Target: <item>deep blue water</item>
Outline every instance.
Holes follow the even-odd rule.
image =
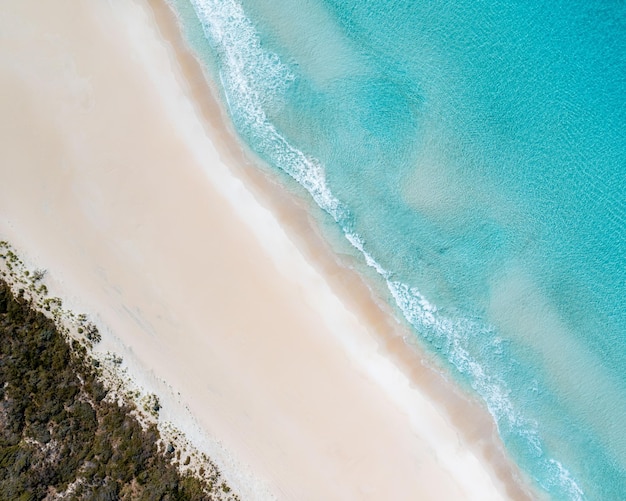
[[[555,499],[626,500],[626,79],[626,4],[618,0],[572,0],[565,2],[375,0],[174,0],[192,43],[215,76],[237,131],[250,148],[271,166],[302,185],[361,255],[365,272],[379,274],[389,300],[413,327],[416,336],[463,384],[484,399],[513,458],[541,490]]]

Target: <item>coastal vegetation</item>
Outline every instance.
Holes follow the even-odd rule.
[[[162,438],[153,420],[140,419],[142,415],[157,416],[161,405],[155,394],[147,397],[142,411],[131,399],[114,397],[102,380],[98,361],[90,356],[89,347],[101,339],[97,328],[83,317],[79,318],[80,332],[86,340],[73,339],[60,329],[46,306],[55,307],[60,305],[42,302],[45,314],[38,309],[22,287],[15,295],[6,281],[0,278],[0,500],[82,499],[105,500],[185,500],[238,499],[221,477],[219,469],[205,456],[196,471],[190,467],[190,457]],[[34,284],[44,278],[42,273],[29,274]]]

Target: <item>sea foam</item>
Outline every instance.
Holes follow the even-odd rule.
[[[335,185],[330,181],[328,165],[314,154],[297,147],[276,120],[291,103],[299,88],[306,88],[305,76],[295,61],[284,59],[264,41],[254,22],[247,16],[242,3],[234,0],[190,0],[198,16],[211,50],[215,56],[224,98],[237,131],[250,147],[269,164],[285,172],[306,190],[319,207],[329,214],[339,226],[348,242],[363,256],[364,263],[386,282],[390,299],[427,347],[445,362],[463,383],[469,385],[484,401],[495,421],[501,436],[520,464],[545,491],[558,498],[585,499],[584,489],[560,455],[553,437],[547,442],[544,424],[538,419],[540,406],[548,406],[558,397],[532,371],[524,365],[524,352],[489,323],[479,310],[473,311],[445,304],[441,306],[416,286],[416,278],[405,279],[406,271],[391,265],[394,261],[381,253],[380,242],[358,231],[361,213],[332,186],[338,186],[336,170],[344,166],[334,166]],[[390,86],[383,94],[386,103],[397,93],[402,104],[413,98],[405,95],[406,85],[397,83],[409,70],[395,68],[393,79],[382,80],[361,95],[369,102],[363,104],[362,122],[346,121],[364,129],[345,135],[345,141],[360,141],[359,133],[368,139],[365,144],[343,144],[360,152],[354,158],[365,158],[371,153],[384,158],[394,158],[394,142],[387,127],[401,127],[395,121],[402,114],[385,116],[395,105],[371,109],[386,80]],[[623,205],[618,199],[612,206],[611,217],[622,223]],[[340,89],[339,99],[344,99],[347,92],[341,82],[332,82],[324,92]],[[365,86],[369,80],[361,76],[351,81],[349,90],[360,82]],[[423,259],[414,261],[412,272],[425,267]],[[346,30],[354,36],[357,26],[345,24]],[[403,149],[398,157],[401,164],[408,157]],[[602,190],[595,183],[590,189],[602,196]],[[371,128],[364,122],[371,116],[375,119]],[[399,29],[404,16],[394,16]],[[457,237],[453,245],[465,244],[462,238]],[[530,378],[531,382],[522,387],[519,382]],[[443,255],[450,246],[443,246],[439,252]],[[572,424],[573,430],[580,430],[582,425]],[[524,395],[531,392],[535,401]],[[380,165],[381,171],[393,169]],[[335,115],[340,116],[343,110],[337,110]],[[583,436],[581,444],[589,440]]]

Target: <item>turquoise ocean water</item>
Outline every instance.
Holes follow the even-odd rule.
[[[483,398],[511,455],[539,488],[555,499],[626,500],[626,4],[619,0],[519,1],[332,0],[173,0],[192,44],[213,72],[241,140],[290,183],[298,182],[321,209],[318,214],[339,230],[362,260],[364,273],[377,276],[391,305],[412,325],[416,338],[466,387]]]

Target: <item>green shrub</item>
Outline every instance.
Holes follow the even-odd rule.
[[[166,500],[209,500],[210,485],[188,474],[183,474],[170,463],[172,455],[158,449],[159,434],[154,424],[144,431],[138,421],[131,415],[132,405],[119,405],[104,400],[107,392],[100,381],[84,346],[75,339],[70,345],[57,329],[53,321],[32,309],[22,296],[14,297],[6,283],[0,280],[0,379],[4,384],[0,391],[0,500],[39,500],[45,498],[50,487],[61,493],[71,484],[75,483],[75,489],[68,499],[115,500],[119,499]],[[99,342],[99,334],[92,324],[84,324],[90,341]],[[155,412],[161,407],[155,395],[149,401],[150,409]],[[230,489],[223,483],[220,488],[227,493]],[[209,462],[210,471],[217,471]],[[60,307],[60,299],[53,304]]]

